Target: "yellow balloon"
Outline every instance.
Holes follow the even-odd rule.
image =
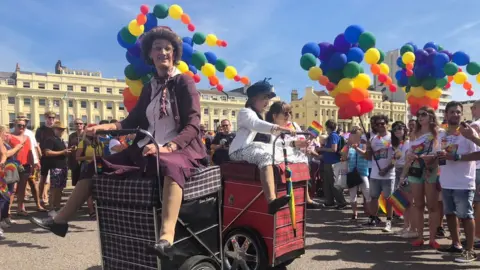
[[[354,83],[352,79],[346,78],[340,80],[337,86],[339,92],[342,93],[349,93],[352,89],[354,87]]]
[[[126,83],[129,87],[132,94],[133,95],[138,97],[142,91],[143,87],[143,82],[140,80],[129,80],[127,77],[126,79]]]
[[[308,75],[311,80],[318,81],[323,74],[323,72],[321,68],[316,66],[312,67],[311,67],[308,72]]]
[[[235,67],[231,66],[227,66],[224,71],[225,77],[228,79],[233,79],[237,74],[237,69],[236,71]]]
[[[202,65],[201,71],[206,77],[210,77],[215,75],[216,71],[215,66],[210,63],[208,63],[203,66]]]
[[[414,62],[415,60],[415,56],[413,52],[407,52],[403,54],[402,59],[403,63],[405,64],[409,64]]]
[[[206,41],[207,45],[212,46],[216,46],[216,43],[218,39],[217,38],[214,34],[208,34],[206,37]]]
[[[184,73],[188,71],[189,69],[188,65],[183,61],[179,61],[177,65],[177,69],[182,73]]]
[[[374,64],[375,64],[379,61],[381,56],[380,57],[380,52],[375,48],[371,48],[366,51],[364,58],[367,63],[371,65]]]
[[[175,4],[171,6],[170,5],[168,13],[171,18],[177,20],[179,20],[181,17],[183,13],[183,9],[178,5]]]
[[[479,84],[480,82],[480,75],[479,73],[476,77],[476,80]]]
[[[371,82],[370,78],[367,74],[363,73],[362,73],[358,75],[353,79],[354,87],[363,89],[367,89],[370,86]]]
[[[453,77],[453,81],[458,84],[463,84],[466,80],[467,82],[468,77],[467,76],[464,72],[457,72]]]
[[[410,91],[411,95],[413,95],[415,97],[419,98],[424,97],[426,93],[424,92],[426,92],[423,87],[411,87]]]
[[[135,18],[134,20],[131,21],[128,26],[128,29],[131,34],[135,36],[140,36],[144,31],[144,25],[138,25],[138,24]]]
[[[441,94],[442,96],[442,90],[440,88],[436,88],[429,91],[426,91],[425,95],[429,98],[432,99],[436,99],[440,98]]]
[[[380,65],[379,63],[381,73],[388,75],[390,71],[390,70],[389,66],[385,63],[381,63]]]
[[[331,97],[335,98],[339,93],[340,95],[340,91],[338,89],[338,85],[336,88],[329,93]]]

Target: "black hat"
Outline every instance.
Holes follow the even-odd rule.
[[[271,99],[277,96],[276,95],[274,91],[273,93],[273,87],[274,86],[269,83],[270,78],[265,78],[264,80],[260,81],[257,82],[249,87],[246,92],[249,99],[250,98],[257,96],[261,94],[267,94],[270,99]]]

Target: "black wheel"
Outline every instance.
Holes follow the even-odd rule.
[[[205,256],[199,255],[188,258],[179,269],[180,270],[219,270],[219,266],[213,262],[211,261],[213,260]]]
[[[262,270],[267,268],[268,261],[266,248],[262,240],[257,234],[246,229],[239,229],[231,232],[224,238],[225,240],[223,249],[224,255],[224,269],[229,270]]]

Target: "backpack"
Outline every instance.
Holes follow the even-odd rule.
[[[339,142],[337,146],[337,150],[336,153],[340,155],[342,150],[345,146],[346,145],[346,141],[344,137],[339,135],[338,135],[340,138]]]

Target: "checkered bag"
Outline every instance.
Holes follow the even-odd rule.
[[[184,201],[187,201],[196,199],[219,191],[221,187],[221,172],[219,166],[212,166],[200,169],[197,169],[191,177],[186,181],[184,188]]]

